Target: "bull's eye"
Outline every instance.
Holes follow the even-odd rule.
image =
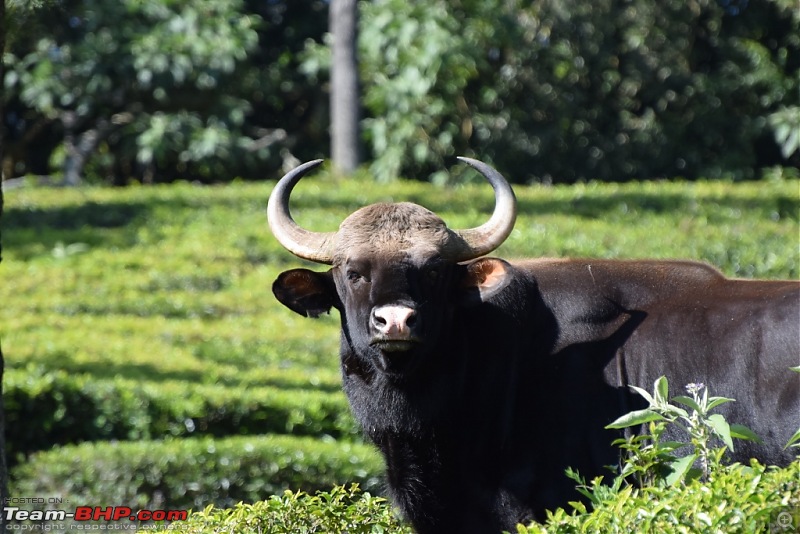
[[[362,280],[363,276],[359,273],[355,271],[351,270],[346,273],[348,274],[347,275],[348,281],[352,283],[356,283]]]

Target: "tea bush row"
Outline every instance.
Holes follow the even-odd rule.
[[[750,466],[736,464],[718,469],[708,481],[694,480],[686,484],[637,488],[629,486],[617,492],[600,488],[599,481],[591,484],[597,494],[606,494],[590,508],[576,501],[569,510],[559,509],[551,513],[544,522],[517,526],[517,534],[552,534],[652,532],[675,534],[699,532],[734,534],[750,534],[758,532],[795,532],[800,530],[800,460],[784,468],[766,467],[754,461]],[[355,488],[336,487],[331,490],[315,494],[288,492],[254,504],[238,504],[231,508],[208,507],[189,516],[187,521],[163,525],[162,529],[186,534],[268,532],[275,534],[307,533],[385,533],[411,534],[411,528],[398,519],[387,501]]]
[[[300,389],[282,389],[271,387],[228,387],[175,381],[161,382],[136,382],[119,378],[99,380],[85,375],[71,375],[59,371],[36,375],[30,372],[9,372],[5,378],[4,395],[9,458],[13,461],[34,451],[47,449],[55,445],[100,440],[131,440],[198,435],[226,436],[274,433],[302,435],[350,440],[359,439],[359,431],[351,416],[343,393]]]
[[[560,509],[550,515],[544,524],[518,528],[518,534],[637,532],[681,533],[692,532],[725,533],[796,532],[800,527],[800,461],[795,461],[785,468],[766,467],[754,461],[748,466],[736,464],[716,470],[708,481],[693,480],[684,485],[635,487],[628,486],[618,492],[597,491],[600,482],[593,482],[591,486],[600,497],[590,510],[577,502],[572,513]]]
[[[99,442],[59,447],[32,455],[26,463],[12,469],[12,495],[43,497],[45,503],[51,498],[61,498],[75,506],[87,504],[94,506],[127,506],[133,509],[202,509],[211,504],[222,507],[231,506],[241,501],[254,502],[289,489],[308,491],[328,489],[334,485],[355,482],[372,491],[379,490],[382,462],[372,447],[363,444],[339,442],[308,437],[270,435],[251,436],[184,438],[159,441],[143,440],[132,442]]]
[[[640,388],[634,388],[649,404],[648,408],[627,413],[606,427],[618,429],[644,426],[644,431],[614,441],[622,450],[622,467],[609,472],[607,484],[602,475],[588,483],[576,472],[569,470],[563,475],[573,479],[583,500],[569,503],[572,512],[561,509],[547,512],[546,522],[517,526],[518,534],[637,532],[683,533],[688,532],[742,532],[795,531],[800,528],[800,458],[783,469],[763,466],[753,459],[748,467],[741,464],[724,465],[725,452],[734,450],[733,439],[759,440],[747,427],[730,423],[720,414],[710,412],[733,399],[710,396],[704,384],[693,383],[685,387],[690,396],[678,395],[670,398],[667,377],[660,377],[654,384],[652,394]],[[181,531],[194,533],[251,531],[288,532],[409,532],[387,511],[388,503],[352,487],[348,490],[338,488],[312,496],[288,492],[252,506],[240,505],[232,509],[219,510],[209,507],[179,525]],[[682,429],[676,436],[683,441],[661,441],[668,426]],[[785,446],[797,447],[799,432]]]
[[[321,533],[340,534],[412,534],[412,529],[401,521],[386,499],[364,491],[355,483],[348,487],[337,486],[329,491],[320,491],[315,494],[299,491],[287,491],[282,495],[273,495],[269,499],[253,503],[239,503],[231,508],[208,507],[191,515],[187,521],[164,523],[159,530],[188,534],[258,532],[267,532],[271,534]]]

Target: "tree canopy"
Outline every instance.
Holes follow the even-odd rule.
[[[494,164],[513,181],[574,182],[594,179],[618,181],[682,176],[756,178],[766,166],[800,167],[800,14],[791,0],[663,0],[541,0],[436,0],[428,1],[373,0],[360,2],[358,54],[362,93],[362,130],[366,161],[377,179],[388,180],[400,175],[445,180],[454,155],[472,155]],[[15,14],[5,52],[7,112],[3,121],[8,145],[2,167],[5,179],[27,173],[61,175],[67,183],[89,180],[123,184],[132,179],[144,181],[257,179],[274,176],[299,160],[329,156],[330,54],[328,3],[322,0],[185,0],[51,0]]]

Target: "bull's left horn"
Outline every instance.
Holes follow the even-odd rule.
[[[494,211],[489,221],[476,228],[455,231],[464,241],[465,245],[457,254],[456,261],[464,261],[476,258],[492,251],[499,247],[511,233],[516,219],[516,199],[512,188],[500,173],[488,165],[480,161],[465,157],[459,157],[458,159],[468,164],[482,174],[492,186],[495,194],[495,206]]]
[[[301,258],[320,263],[329,264],[333,263],[333,243],[336,232],[314,232],[303,229],[292,218],[288,208],[289,198],[293,188],[307,172],[321,164],[323,160],[319,159],[307,162],[293,169],[280,179],[271,194],[268,202],[267,213],[269,226],[276,239],[290,252]]]

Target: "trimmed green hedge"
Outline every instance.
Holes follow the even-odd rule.
[[[753,460],[750,466],[736,464],[716,470],[706,482],[695,480],[686,484],[637,488],[628,486],[615,493],[593,483],[593,490],[599,501],[591,512],[577,502],[571,515],[562,509],[551,514],[546,523],[518,529],[519,534],[635,532],[682,533],[704,532],[719,533],[800,532],[800,461],[795,461],[786,468],[766,467]],[[790,524],[779,522],[792,520]]]
[[[348,488],[338,486],[329,491],[313,494],[287,491],[282,495],[274,495],[267,500],[249,504],[238,503],[234,508],[222,509],[210,506],[191,515],[188,520],[164,525],[158,530],[185,534],[259,532],[274,534],[320,533],[339,534],[364,534],[373,533],[412,534],[412,529],[398,518],[385,498],[372,496],[369,492],[362,492],[358,486],[352,485]]]
[[[734,465],[720,468],[707,483],[695,480],[685,485],[637,488],[630,486],[616,492],[605,486],[593,486],[595,493],[603,496],[593,510],[589,510],[582,504],[576,502],[571,513],[559,508],[543,524],[519,525],[516,530],[520,534],[552,534],[652,532],[667,534],[681,534],[699,532],[751,534],[757,532],[794,532],[800,530],[800,460],[783,469],[763,466],[754,461],[751,466]],[[309,533],[391,533],[411,534],[411,528],[397,519],[387,501],[354,488],[337,487],[330,491],[314,495],[288,492],[254,504],[240,504],[228,509],[208,507],[189,516],[187,521],[164,525],[161,529],[188,534],[255,532],[268,532],[272,534]]]
[[[173,381],[143,383],[124,379],[98,380],[88,376],[73,376],[61,371],[40,374],[11,371],[5,378],[4,391],[8,453],[12,462],[35,451],[47,449],[53,446],[86,441],[151,439],[172,436],[209,435],[220,436],[276,433],[315,436],[329,436],[339,439],[359,440],[359,430],[351,415],[343,393],[297,389],[280,389],[269,387],[228,387]]]
[[[255,502],[288,489],[314,491],[353,482],[373,491],[381,487],[382,461],[374,448],[363,444],[344,443],[302,437],[272,436],[240,436],[228,438],[187,438],[161,441],[101,442],[60,447],[32,455],[29,461],[12,469],[11,495],[58,497],[76,505],[89,504],[93,506],[128,506],[134,509],[182,508],[203,509],[209,505],[232,506],[240,501]]]

